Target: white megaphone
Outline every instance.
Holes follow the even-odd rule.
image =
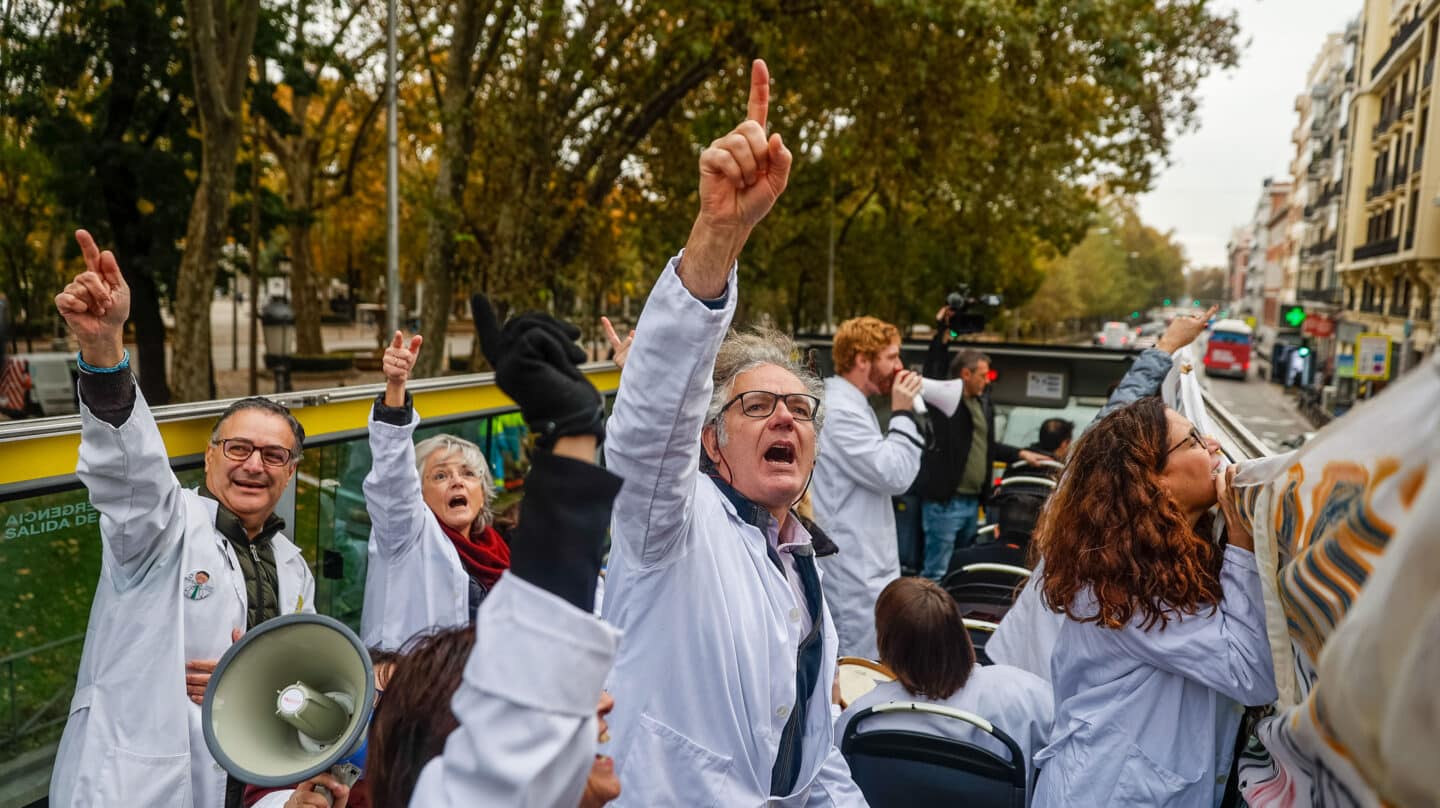
[[[202,708],[202,724],[206,743],[217,762],[240,782],[263,787],[290,786],[329,771],[348,786],[361,774],[366,736],[375,697],[374,674],[368,651],[354,633],[333,618],[314,614],[292,614],[269,620],[249,631],[222,656],[207,687]],[[329,798],[321,787],[315,790]]]
[[[916,412],[925,413],[924,402],[932,405],[939,409],[946,417],[952,416],[957,409],[964,393],[964,381],[959,379],[949,380],[937,380],[923,377],[922,382],[921,394],[916,398],[915,406]]]

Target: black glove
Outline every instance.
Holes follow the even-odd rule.
[[[538,312],[526,313],[511,319],[500,329],[493,309],[485,296],[477,294],[471,297],[472,315],[483,353],[494,369],[498,386],[518,404],[525,420],[541,448],[549,449],[559,437],[582,435],[604,436],[603,401],[599,393],[577,367],[586,360],[586,353],[575,343],[581,334],[575,326]]]

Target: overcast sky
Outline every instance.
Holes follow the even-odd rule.
[[[1258,199],[1262,181],[1267,176],[1286,176],[1294,148],[1289,136],[1297,123],[1293,100],[1305,90],[1305,78],[1328,32],[1343,32],[1346,22],[1360,14],[1364,0],[1222,0],[1221,7],[1239,9],[1242,51],[1238,68],[1209,76],[1200,85],[1199,129],[1177,139],[1172,150],[1173,164],[1161,174],[1154,191],[1140,198],[1141,215],[1147,223],[1163,231],[1174,230],[1194,268],[1225,264],[1225,246],[1232,228],[1247,221]]]

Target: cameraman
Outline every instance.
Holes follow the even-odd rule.
[[[961,404],[949,418],[938,412],[931,414],[933,440],[923,454],[916,487],[922,498],[922,521],[925,540],[923,575],[937,581],[945,575],[954,548],[971,544],[978,529],[978,508],[989,495],[993,484],[992,469],[995,460],[1011,463],[1021,459],[1034,464],[1046,459],[1042,454],[998,443],[994,427],[994,409],[986,392],[989,382],[990,358],[976,349],[962,349],[951,362],[947,345],[951,338],[950,322],[955,310],[948,304],[936,314],[936,332],[931,342],[924,365],[924,377],[959,379],[965,385]]]

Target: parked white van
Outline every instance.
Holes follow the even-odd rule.
[[[79,372],[74,354],[55,352],[18,354],[14,357],[27,363],[32,386],[29,392],[30,404],[42,416],[52,416],[79,413],[76,389],[76,382]]]

